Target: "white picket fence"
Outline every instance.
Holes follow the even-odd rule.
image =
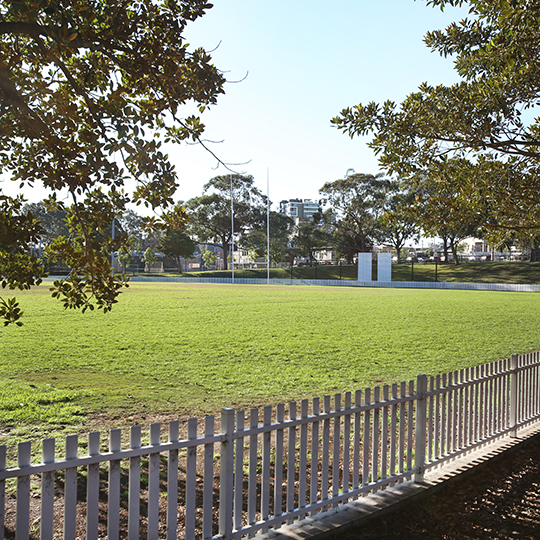
[[[76,435],[66,438],[64,459],[57,459],[54,439],[42,440],[42,463],[31,464],[31,442],[18,444],[17,467],[6,467],[6,446],[0,447],[0,539],[5,537],[73,540],[84,537],[88,540],[101,538],[134,540],[144,535],[149,539],[235,539],[333,509],[343,503],[406,480],[421,481],[428,470],[494,439],[515,434],[517,429],[537,420],[540,414],[540,353],[536,352],[434,377],[419,375],[415,381],[334,396],[301,401],[299,411],[295,402],[266,407],[249,411],[249,420],[244,411],[223,410],[218,427],[213,416],[207,416],[202,424],[194,417],[187,422],[187,431],[181,439],[178,420],[168,424],[168,442],[162,441],[161,424],[151,424],[147,444],[143,444],[141,426],[131,427],[129,448],[122,448],[122,432],[118,429],[110,430],[107,451],[102,447],[99,432],[89,434],[84,456]]]

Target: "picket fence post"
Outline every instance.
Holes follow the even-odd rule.
[[[427,376],[421,373],[417,378],[416,393],[417,397],[416,408],[416,417],[415,464],[416,472],[414,478],[415,483],[420,483],[424,481],[426,446],[426,432],[427,410]]]
[[[511,427],[510,436],[513,437],[517,437],[517,428],[518,420],[517,416],[518,406],[518,354],[511,354],[511,361],[510,384],[510,429]]]
[[[219,526],[219,534],[226,540],[230,539],[233,525],[233,505],[234,483],[234,448],[233,444],[234,428],[234,409],[227,408],[222,410],[221,417],[221,434],[225,436],[221,444],[220,469]]]

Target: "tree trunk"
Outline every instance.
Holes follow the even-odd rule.
[[[228,242],[226,238],[222,236],[222,240],[223,258],[223,270],[228,270],[228,257],[229,253],[228,246]]]
[[[454,264],[455,266],[459,265],[459,263],[457,255],[457,251],[456,242],[452,240],[450,241],[450,245],[452,253],[454,260]]]
[[[447,237],[443,236],[442,235],[443,245],[443,252],[444,262],[447,263],[448,263],[448,241]]]

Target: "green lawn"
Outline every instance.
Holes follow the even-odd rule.
[[[445,264],[423,263],[411,265],[411,263],[396,264],[392,266],[392,281],[436,281],[464,282],[503,283],[517,283],[536,284],[540,283],[540,262],[502,261],[504,262],[480,262],[462,263],[457,266],[451,263]],[[294,267],[291,274],[291,268],[276,268],[270,270],[270,277],[278,279],[298,279],[330,279],[357,280],[357,267],[353,265],[334,266],[322,265],[318,267],[302,268]],[[235,277],[242,278],[258,278],[265,279],[267,275],[267,269],[257,269],[235,270]],[[199,277],[231,277],[231,271],[208,271],[204,272],[191,272],[182,276]],[[374,264],[374,279],[376,279],[376,268]]]
[[[203,415],[229,405],[236,408],[265,404],[407,380],[419,373],[437,374],[540,348],[538,294],[440,290],[372,289],[292,286],[135,283],[126,291],[110,314],[66,311],[50,297],[47,284],[17,295],[25,312],[24,326],[2,328],[0,372],[0,420],[5,427],[76,422],[85,414],[98,413],[127,415],[137,411]]]

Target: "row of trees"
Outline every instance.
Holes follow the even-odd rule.
[[[446,194],[439,193],[431,178],[419,174],[413,183],[386,178],[382,175],[362,174],[349,170],[343,178],[323,185],[319,191],[321,196],[319,210],[312,219],[295,222],[289,217],[274,211],[266,213],[270,203],[255,185],[252,176],[234,174],[212,178],[204,187],[202,195],[177,205],[186,216],[185,226],[164,232],[147,232],[144,219],[132,210],[127,210],[115,217],[114,225],[103,229],[103,235],[122,236],[128,239],[118,251],[119,261],[124,268],[128,266],[134,252],[145,253],[144,261],[153,262],[152,256],[155,250],[176,260],[181,272],[181,258],[193,256],[197,244],[212,245],[222,250],[225,270],[230,259],[230,245],[249,252],[253,258],[266,257],[268,225],[270,233],[270,259],[275,263],[292,260],[298,254],[314,262],[316,252],[325,249],[333,249],[339,257],[351,262],[358,252],[371,252],[376,244],[390,245],[399,256],[407,241],[418,240],[420,234],[442,237],[445,261],[450,250],[457,264],[457,246],[465,237],[483,235],[481,223],[474,214],[459,211],[445,203]],[[66,212],[58,210],[49,211],[44,203],[26,205],[25,212],[39,218],[45,231],[40,240],[46,256],[56,241],[70,234]],[[214,264],[213,252],[202,253],[206,264]]]

